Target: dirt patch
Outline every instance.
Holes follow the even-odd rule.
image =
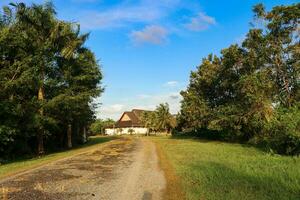
[[[80,185],[86,183],[91,182],[100,183],[109,178],[110,179],[114,178],[114,168],[120,164],[124,165],[128,165],[131,163],[125,157],[134,150],[135,143],[132,139],[122,138],[113,142],[104,148],[86,153],[55,163],[55,165],[48,165],[41,169],[20,176],[12,180],[7,181],[1,184],[2,192],[2,196],[6,199],[18,199],[22,200],[31,199],[63,199],[84,198],[88,199],[88,196],[93,196],[93,194],[84,188],[80,192],[70,189],[72,185],[80,188]]]
[[[139,138],[129,137],[123,137],[113,141],[108,144],[76,156],[47,165],[39,169],[22,174],[12,179],[0,183],[0,199],[28,200],[31,199],[80,199],[131,200],[138,200],[143,199],[148,200],[153,199],[157,200],[162,199],[162,193],[165,187],[165,181],[163,172],[159,168],[155,145],[151,141]]]

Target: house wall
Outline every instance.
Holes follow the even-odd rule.
[[[110,135],[117,135],[126,134],[130,134],[129,130],[132,129],[135,131],[131,134],[146,134],[148,132],[148,128],[138,127],[131,127],[129,128],[118,128],[112,129],[114,128],[109,128],[105,129],[105,134]]]
[[[105,130],[105,134],[108,135],[115,135],[116,133],[116,129],[110,128],[106,128]]]

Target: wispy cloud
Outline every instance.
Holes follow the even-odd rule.
[[[176,81],[170,81],[166,82],[163,86],[168,87],[174,87],[178,85],[178,82]]]
[[[169,97],[174,100],[179,99],[181,96],[178,94],[171,94]]]
[[[136,96],[140,99],[146,99],[152,97],[149,95],[145,94],[141,94]]]
[[[143,29],[139,31],[133,31],[130,33],[130,37],[132,41],[136,44],[148,43],[155,44],[161,44],[166,41],[168,33],[168,32],[164,27],[156,25],[149,25],[151,26],[147,26]]]
[[[103,113],[106,114],[114,114],[114,113],[122,111],[122,110],[125,106],[121,104],[112,104],[114,105],[110,105],[104,106],[100,108]]]
[[[155,109],[155,108],[158,104],[167,102],[170,106],[170,109],[171,113],[175,113],[174,114],[178,112],[180,108],[180,104],[181,96],[179,91],[173,91],[175,92],[171,92],[159,94],[151,94],[153,95],[144,94],[142,95],[148,98],[140,99],[140,101],[135,102],[136,105],[140,105],[142,108],[146,108],[147,107]]]
[[[90,29],[103,29],[121,27],[125,26],[131,23],[136,23],[141,22],[145,23],[154,21],[160,17],[161,13],[156,10],[149,11],[146,7],[142,7],[136,6],[137,7],[117,8],[101,12],[90,11],[86,12],[83,13],[81,18],[80,19],[80,23],[82,24],[83,28]]]
[[[92,11],[91,10],[80,13],[79,20],[83,27],[83,28],[91,30],[98,29],[117,28],[126,26],[132,23],[153,23],[158,21],[164,17],[168,15],[168,11],[176,6],[181,0],[165,0],[157,1],[141,0],[134,3],[131,1],[124,1],[116,6],[111,7],[107,9],[102,10]],[[83,0],[72,0],[75,1],[85,1]],[[92,1],[94,0],[87,0]]]
[[[186,28],[192,31],[203,31],[207,29],[211,26],[216,24],[216,19],[210,16],[209,16],[202,12],[199,12],[198,15],[191,18],[190,17],[190,21],[186,24],[185,25]]]

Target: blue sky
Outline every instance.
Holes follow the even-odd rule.
[[[104,76],[103,83],[106,92],[95,102],[101,104],[97,112],[97,117],[118,119],[123,111],[134,108],[149,109],[154,109],[159,103],[168,102],[172,113],[177,113],[180,107],[180,97],[179,92],[184,89],[188,83],[190,71],[195,69],[200,63],[202,58],[211,53],[219,54],[220,50],[227,47],[233,43],[240,43],[249,29],[253,14],[251,10],[253,5],[262,2],[269,9],[276,5],[296,3],[296,0],[267,0],[263,1],[251,0],[148,0],[53,0],[59,18],[81,23],[82,32],[90,32],[91,34],[87,44],[95,53],[99,61]],[[39,3],[43,0],[24,0],[25,3]],[[0,7],[12,1],[0,0]]]

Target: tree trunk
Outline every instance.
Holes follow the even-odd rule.
[[[40,127],[37,134],[38,150],[38,155],[40,156],[44,154],[44,144],[43,140],[44,135],[44,131],[43,127]],[[43,84],[41,84],[38,91],[38,100],[41,102],[45,101],[44,100],[44,91]],[[42,107],[39,110],[40,117],[42,118],[44,115],[44,111]],[[43,75],[42,76],[43,78]]]
[[[76,129],[76,141],[80,141],[81,137],[80,131],[80,127],[78,123],[77,122]]]
[[[276,76],[279,76],[279,84],[282,80],[283,84],[283,86],[286,93],[286,96],[285,103],[287,107],[291,107],[291,96],[289,86],[290,85],[289,82],[288,77],[285,71],[286,70],[281,69],[281,68],[283,64],[282,59],[277,56],[276,55],[275,62],[277,70],[277,74],[279,74]],[[281,87],[281,85],[278,86]]]
[[[70,124],[68,125],[67,136],[67,146],[68,148],[72,148],[72,125]]]
[[[83,143],[86,143],[87,141],[86,128],[84,125],[83,130]]]

